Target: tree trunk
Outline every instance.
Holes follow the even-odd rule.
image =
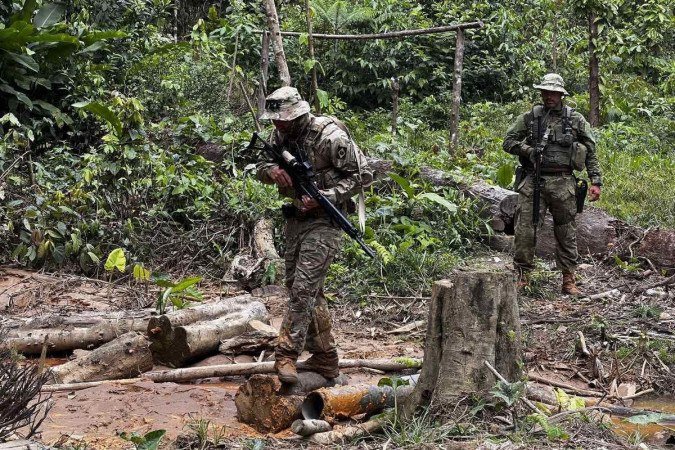
[[[82,357],[51,369],[57,383],[69,383],[129,378],[152,369],[153,365],[148,338],[139,332],[129,332],[91,352]]]
[[[258,118],[263,114],[265,107],[265,101],[267,93],[267,87],[269,63],[269,42],[270,44],[269,32],[265,32],[262,34],[261,49],[261,55],[260,78],[258,97]]]
[[[594,11],[591,10],[588,15],[589,35],[589,103],[590,107],[589,118],[589,122],[592,127],[597,127],[600,123],[600,113],[599,68],[599,63],[596,52],[596,43],[598,36],[598,27],[596,21],[597,17]]]
[[[253,320],[265,320],[268,312],[261,302],[252,302],[244,309],[235,311],[211,321],[200,322],[184,326],[176,326],[168,316],[162,316],[149,322],[148,332],[151,342],[150,347],[156,362],[171,367],[180,367],[191,361],[203,356],[216,352],[222,339],[228,339],[245,332],[248,327],[248,323]]]
[[[313,31],[311,13],[311,9],[309,0],[305,0],[306,17],[308,32],[308,42],[309,58],[314,61],[314,46]],[[316,60],[312,69],[312,97],[314,100],[316,114],[321,114],[321,107],[320,100],[318,96],[318,81],[316,65]]]
[[[464,39],[464,32],[461,28],[457,30],[456,39],[456,43],[454,67],[453,96],[450,121],[450,138],[451,152],[456,152],[458,145],[458,130],[460,118],[461,91],[462,79],[463,62],[465,42]]]
[[[291,79],[285,56],[282,38],[280,33],[280,29],[277,12],[275,4],[275,0],[265,0],[268,25],[274,49],[276,65],[277,65],[282,86],[291,86]]]
[[[439,281],[434,284],[428,319],[424,361],[421,374],[413,392],[403,405],[404,414],[412,414],[418,407],[428,405],[441,409],[453,405],[458,396],[473,393],[485,394],[495,385],[495,377],[483,362],[488,361],[510,382],[516,381],[520,378],[521,344],[519,316],[514,276],[512,272],[493,268],[455,271],[450,280]]]

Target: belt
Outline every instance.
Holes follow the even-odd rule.
[[[542,175],[551,176],[568,176],[573,174],[574,173],[570,170],[548,170],[542,169],[541,172]]]
[[[328,215],[323,208],[319,206],[308,211],[302,211],[294,205],[289,203],[282,205],[282,213],[285,218],[307,219],[325,217]]]

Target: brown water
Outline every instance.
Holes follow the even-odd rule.
[[[615,431],[620,435],[628,437],[636,437],[638,432],[643,442],[659,445],[663,445],[670,436],[675,436],[675,424],[662,425],[658,424],[637,425],[629,422],[624,418],[612,417]],[[632,406],[632,408],[649,410],[675,414],[675,397],[657,397],[659,398],[638,399]]]

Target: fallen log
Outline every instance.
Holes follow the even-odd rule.
[[[214,320],[199,322],[183,326],[175,326],[172,322],[172,318],[165,315],[151,320],[148,325],[148,335],[151,342],[150,348],[155,362],[172,367],[180,367],[200,357],[216,352],[222,340],[231,338],[245,332],[249,327],[248,323],[254,320],[265,320],[267,316],[267,310],[264,304],[260,302],[249,302],[244,309],[231,312]]]
[[[327,446],[333,444],[351,441],[358,438],[379,432],[384,427],[388,420],[386,417],[379,417],[354,426],[350,426],[337,430],[313,434],[309,437],[309,441],[318,444]]]
[[[12,332],[17,329],[29,330],[63,327],[87,328],[106,321],[121,321],[130,320],[135,321],[144,319],[148,321],[151,316],[156,314],[156,309],[145,309],[137,311],[87,311],[75,314],[66,313],[58,314],[51,314],[28,318],[18,317],[4,318],[3,322],[3,327],[9,331],[8,336],[12,336]]]
[[[52,368],[51,372],[56,383],[70,383],[116,379],[125,379],[152,369],[152,358],[147,337],[137,332],[129,332],[107,343],[95,350],[80,358]]]
[[[639,227],[632,226],[621,220],[613,217],[598,208],[588,205],[583,213],[577,216],[577,244],[580,255],[592,255],[605,257],[610,255],[641,257],[648,258],[656,267],[675,271],[675,230],[663,229],[651,229],[645,230]],[[450,174],[438,169],[423,167],[420,171],[420,177],[436,186],[447,186],[461,191],[478,202],[481,216],[488,220],[495,231],[513,235],[517,194],[513,191],[479,181],[468,183],[456,179]],[[555,252],[556,241],[554,236],[551,215],[547,214],[543,228],[538,234],[537,255],[551,259]],[[376,173],[377,180],[393,170],[393,162],[376,158],[368,158],[369,163]],[[495,243],[502,248],[508,247],[508,243],[496,238]]]
[[[109,383],[132,384],[144,380],[150,380],[156,382],[185,382],[198,379],[233,376],[239,376],[274,373],[274,362],[261,362],[259,363],[249,363],[218,365],[145,372],[142,377],[122,380],[109,380],[94,382],[44,386],[43,391],[48,392],[85,389]],[[421,360],[406,359],[402,362],[392,359],[362,360],[354,360],[348,359],[339,361],[340,369],[351,368],[371,368],[391,372],[399,372],[413,368],[413,369],[421,367]],[[307,370],[304,361],[298,361],[298,370]]]
[[[308,394],[302,404],[302,414],[305,419],[321,419],[333,424],[337,419],[347,419],[362,414],[370,414],[396,406],[398,401],[405,399],[412,391],[413,386],[403,386],[395,388],[391,386],[356,385],[327,388],[322,388]]]
[[[63,318],[63,325],[59,325],[54,328],[24,329],[19,328],[12,331],[3,343],[17,352],[24,354],[40,354],[46,340],[48,353],[68,351],[76,349],[92,349],[112,340],[130,331],[145,331],[151,323],[159,317],[153,315],[153,310],[144,310],[137,312],[126,312],[105,313],[98,318],[85,314],[81,314],[71,319]],[[174,326],[185,325],[202,320],[209,320],[232,312],[241,311],[258,299],[248,295],[243,295],[237,297],[220,299],[216,301],[204,303],[180,310],[171,312],[166,315]],[[23,327],[38,325],[43,326],[49,324],[49,320],[60,321],[60,316],[54,315],[43,320],[31,319],[25,322]],[[84,324],[81,326],[72,326],[77,323]]]
[[[252,353],[257,354],[264,350],[273,351],[276,345],[276,340],[278,336],[278,331],[271,326],[257,320],[249,321],[246,331],[240,335],[222,341],[218,349],[219,352],[227,355],[248,354]]]
[[[326,386],[334,386],[339,383],[345,384],[346,380],[340,376],[339,379],[329,380],[314,372],[300,372],[298,383],[291,387],[281,383],[276,376],[262,375],[253,375],[247,382],[240,386],[235,396],[235,402],[238,420],[251,426],[261,432],[278,432],[291,426],[294,421],[301,418],[301,406],[308,392]]]

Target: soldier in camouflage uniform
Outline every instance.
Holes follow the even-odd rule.
[[[307,196],[299,198],[294,191],[288,173],[272,162],[261,162],[257,169],[258,178],[265,183],[276,184],[281,194],[294,200],[292,204],[287,204],[284,209],[286,220],[286,284],[290,292],[288,310],[283,322],[275,351],[275,368],[281,382],[297,383],[296,361],[304,348],[313,354],[307,361],[309,368],[329,379],[339,375],[337,350],[331,331],[332,325],[323,287],[327,270],[340,246],[342,238],[342,230],[332,222],[315,200]],[[302,100],[296,88],[284,87],[275,91],[267,97],[263,119],[271,119],[276,127],[270,141],[288,150],[300,161],[309,160],[316,174],[318,186],[324,195],[343,211],[353,207],[352,196],[371,182],[373,175],[364,156],[340,122],[333,118],[311,115],[308,102]]]
[[[516,214],[514,263],[520,274],[519,288],[528,284],[528,274],[533,268],[535,249],[535,229],[532,222],[533,206],[533,179],[535,147],[547,136],[542,162],[540,220],[537,227],[541,226],[546,210],[550,210],[553,217],[556,242],[556,260],[558,269],[563,273],[562,293],[578,296],[580,292],[575,283],[575,270],[578,263],[578,255],[576,239],[576,200],[575,195],[576,179],[573,172],[586,169],[592,185],[589,190],[589,201],[595,201],[600,197],[602,182],[600,169],[596,154],[596,143],[589,124],[582,115],[563,103],[563,96],[567,95],[562,77],[557,74],[546,74],[539,85],[533,86],[541,91],[543,105],[535,105],[532,110],[519,116],[509,129],[503,143],[503,150],[518,157],[525,175],[515,188],[519,194]]]

